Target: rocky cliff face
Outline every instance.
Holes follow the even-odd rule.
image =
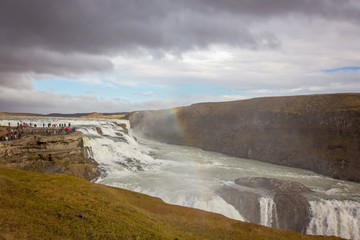
[[[9,166],[25,170],[35,171],[47,173],[59,173],[76,176],[90,180],[98,176],[98,170],[96,162],[86,158],[84,158],[84,151],[81,132],[75,132],[67,135],[53,135],[49,136],[33,135],[24,136],[19,140],[15,140],[7,142],[0,142],[0,164]]]
[[[267,213],[271,218],[267,224],[271,227],[296,231],[304,234],[310,219],[310,214],[309,210],[310,206],[308,202],[302,193],[311,191],[307,187],[299,183],[269,178],[257,177],[255,178],[240,178],[235,180],[236,184],[255,189],[262,189],[266,191],[266,195],[273,196],[274,208],[270,209],[273,213]],[[217,194],[223,198],[227,203],[233,205],[239,212],[243,216],[249,221],[261,224],[260,202],[259,202],[262,196],[257,193],[246,191],[244,191],[230,187],[224,186],[217,191]]]
[[[227,154],[232,156],[253,159],[293,167],[306,169],[335,178],[360,182],[360,118],[360,94],[331,94],[329,95],[318,95],[262,98],[231,102],[195,104],[188,107],[177,108],[169,110],[133,112],[129,117],[131,125],[135,133],[144,135],[145,137],[168,143],[181,144]]]

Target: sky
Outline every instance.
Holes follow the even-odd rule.
[[[0,17],[0,112],[65,113],[90,112],[125,112],[138,110],[159,109],[188,105],[199,102],[213,102],[239,100],[257,97],[350,92],[360,92],[360,1],[352,0],[175,0],[1,0]]]

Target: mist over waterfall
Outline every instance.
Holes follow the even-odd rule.
[[[323,176],[309,171],[266,163],[253,160],[231,157],[218,153],[205,151],[195,148],[166,144],[141,138],[133,135],[127,120],[84,119],[30,118],[21,120],[36,123],[40,126],[44,123],[59,121],[69,123],[83,133],[83,140],[88,156],[97,161],[103,173],[100,178],[96,179],[97,183],[109,185],[143,193],[163,199],[165,202],[219,213],[231,218],[243,221],[254,221],[260,224],[271,227],[281,227],[282,217],[279,213],[279,208],[284,206],[275,203],[280,200],[264,188],[253,188],[234,183],[237,178],[257,178],[262,177],[300,183],[311,190],[303,194],[309,206],[309,218],[302,233],[321,235],[331,235],[360,240],[360,183],[342,181]],[[14,126],[20,120],[8,117],[0,122],[3,126],[9,122]],[[286,193],[281,199],[294,196]],[[223,195],[219,194],[219,190],[224,188],[228,191],[223,191]],[[249,214],[257,215],[252,218]]]

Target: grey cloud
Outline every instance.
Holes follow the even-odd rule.
[[[356,21],[360,20],[360,7],[356,0],[298,0],[294,1],[284,0],[228,0],[221,1],[213,0],[198,0],[198,9],[204,9],[209,12],[224,11],[231,12],[234,14],[241,14],[255,18],[262,19],[272,17],[277,17],[283,15],[300,14],[309,17],[315,16],[325,18],[329,20],[339,19],[352,21]],[[190,4],[191,0],[186,0]]]
[[[0,11],[0,74],[8,76],[0,76],[1,86],[31,88],[31,81],[25,78],[25,74],[29,73],[40,74],[50,74],[63,76],[74,75],[91,72],[100,72],[110,70],[114,67],[108,57],[115,56],[121,54],[145,51],[155,54],[167,53],[180,54],[185,51],[207,48],[213,44],[224,44],[249,49],[275,49],[281,46],[281,40],[270,30],[255,32],[253,26],[273,18],[288,16],[295,16],[321,18],[331,21],[338,20],[358,23],[360,19],[360,7],[355,0],[298,0],[294,1],[284,0],[183,0],[155,0],[151,1],[143,0],[63,0],[59,1],[39,0],[26,1],[22,0],[2,0]],[[10,72],[14,80],[9,80]]]
[[[42,47],[51,51],[68,52],[78,52],[98,54],[113,54],[141,47],[150,49],[165,50],[179,49],[188,50],[197,47],[205,47],[213,43],[222,43],[246,47],[256,45],[256,36],[252,35],[246,28],[246,24],[241,22],[233,15],[229,18],[220,11],[210,15],[195,6],[198,5],[207,4],[207,1],[167,1],[163,0],[151,1],[140,0],[130,1],[109,1],[82,0],[72,1],[68,0],[58,1],[37,0],[33,1],[5,0],[2,4],[0,15],[0,29],[2,33],[0,40],[0,46]]]
[[[115,112],[132,111],[136,109],[141,109],[145,110],[154,109],[160,109],[169,107],[161,101],[147,101],[134,103],[119,101],[116,99],[112,100],[104,99],[98,99],[95,97],[87,96],[73,97],[65,94],[59,95],[42,91],[9,89],[0,88],[0,112],[27,112],[47,114],[56,112],[67,113],[90,112]]]
[[[330,20],[334,18],[347,19],[355,18],[359,20],[360,12],[350,0],[319,0],[315,1],[305,0],[290,1],[286,0],[184,0],[175,1],[165,0],[148,1],[144,0],[123,1],[113,0],[100,1],[94,0],[65,0],[59,1],[37,0],[32,1],[12,0],[3,0],[0,12],[0,28],[2,35],[0,42],[0,46],[39,47],[58,52],[77,52],[109,55],[141,48],[160,51],[189,50],[195,48],[203,48],[215,43],[226,44],[249,48],[263,47],[260,43],[269,42],[268,47],[277,47],[279,42],[272,34],[263,34],[257,35],[248,30],[248,26],[253,22],[266,20],[266,18],[292,14],[301,14],[305,16],[317,16],[324,17]]]
[[[40,74],[48,74],[46,73],[64,75],[93,72],[107,71],[113,69],[113,65],[108,58],[75,53],[71,54],[65,54],[57,52],[52,52],[39,48],[15,48],[9,47],[10,48],[0,47],[0,72],[30,72]]]
[[[0,71],[0,85],[2,88],[7,87],[5,88],[24,89],[32,89],[33,87],[32,81],[28,78],[25,76],[21,74],[7,73],[1,73]]]
[[[163,0],[147,1],[143,0],[127,1],[108,0],[104,1],[90,0],[65,0],[59,1],[37,0],[32,1],[14,0],[2,0],[0,11],[0,62],[1,86],[28,88],[32,86],[30,79],[26,79],[27,73],[66,76],[76,75],[84,73],[108,71],[114,68],[108,57],[123,53],[132,53],[141,49],[157,54],[164,52],[180,53],[187,50],[206,47],[214,43],[222,43],[250,48],[265,47],[276,47],[278,42],[275,36],[270,34],[261,36],[253,34],[241,23],[235,28],[228,23],[233,19],[223,18],[211,18],[206,14],[194,9],[184,1],[179,2]],[[11,78],[8,73],[12,73]]]
[[[105,57],[75,53],[73,54],[65,54],[58,52],[52,52],[39,48],[26,48],[0,47],[0,86],[21,89],[31,89],[33,86],[31,78],[34,77],[40,78],[44,75],[56,75],[70,77],[74,77],[79,74],[108,71],[113,69],[113,65],[109,59]]]

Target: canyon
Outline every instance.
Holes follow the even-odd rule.
[[[190,146],[221,153],[236,157],[252,159],[292,167],[305,169],[338,179],[360,182],[360,131],[360,94],[328,94],[324,95],[317,95],[259,98],[229,102],[207,103],[200,103],[185,107],[154,111],[143,111],[133,112],[128,115],[132,129],[136,134],[162,142]]]

